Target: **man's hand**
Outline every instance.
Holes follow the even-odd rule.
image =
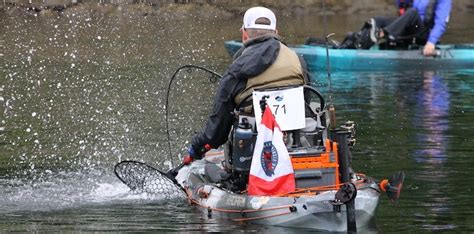
[[[188,165],[192,162],[197,158],[197,155],[195,151],[193,146],[190,146],[188,149],[188,155],[185,155],[182,162],[184,165]]]
[[[205,153],[211,149],[211,145],[207,144],[202,147],[196,150],[194,146],[191,145],[188,149],[188,155],[186,155],[183,159],[182,163],[185,165],[188,165],[195,160],[200,159],[202,158]]]
[[[436,53],[436,48],[434,44],[430,42],[427,42],[424,47],[423,51],[423,55],[426,56],[434,56],[438,53]]]
[[[187,156],[184,156],[182,163],[185,165],[189,165],[193,160],[193,158],[189,155],[185,155]]]

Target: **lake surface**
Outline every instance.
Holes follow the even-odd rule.
[[[113,167],[120,160],[130,159],[143,161],[165,170],[184,153],[191,135],[202,126],[217,84],[210,82],[208,75],[202,72],[180,72],[172,84],[168,109],[172,152],[168,150],[165,116],[165,100],[170,79],[176,69],[185,64],[201,65],[222,74],[231,60],[223,46],[224,41],[239,38],[240,18],[203,17],[198,14],[166,15],[146,15],[115,9],[104,15],[82,11],[67,11],[61,16],[1,13],[0,108],[0,231],[44,232],[53,231],[215,231],[298,232],[302,230],[245,224],[209,218],[183,201],[169,200],[144,194],[134,194],[114,176]],[[406,172],[406,180],[399,205],[395,207],[382,196],[373,224],[368,230],[384,232],[474,232],[474,221],[472,179],[474,175],[474,124],[474,69],[470,68],[462,71],[420,71],[333,73],[330,89],[324,71],[313,71],[313,81],[324,94],[330,93],[336,106],[338,121],[353,120],[357,125],[357,140],[352,168],[376,178],[384,178],[401,169]],[[322,16],[280,15],[280,33],[288,43],[301,43],[308,35],[323,35]],[[450,28],[443,41],[454,43],[473,43],[474,28],[464,22],[474,22],[473,14],[452,14]],[[336,39],[341,39],[346,31],[356,31],[369,16],[329,16],[328,31],[337,33]]]

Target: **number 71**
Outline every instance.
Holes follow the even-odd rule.
[[[279,106],[281,105],[273,105],[274,109],[274,114],[277,115],[278,115],[278,113],[279,109],[283,110],[283,114],[286,114],[286,107],[284,103],[283,105]]]

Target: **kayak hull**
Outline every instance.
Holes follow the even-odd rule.
[[[181,169],[176,178],[178,182],[185,188],[190,202],[199,208],[210,217],[215,218],[223,218],[253,223],[258,224],[297,228],[303,228],[330,231],[347,231],[347,221],[345,204],[340,206],[340,211],[335,210],[333,203],[337,190],[328,190],[315,195],[287,196],[252,196],[244,194],[238,194],[227,191],[220,188],[216,185],[206,181],[201,173],[206,163],[210,163],[205,160],[199,160],[188,166]],[[356,221],[357,227],[365,227],[373,217],[378,204],[380,192],[376,183],[370,180],[365,183],[358,186],[357,195],[355,199],[355,205]]]
[[[463,45],[438,45],[438,56],[432,57],[424,57],[421,50],[381,50],[375,49],[367,50],[345,49],[329,49],[330,65],[331,71],[385,71],[424,70],[439,70],[474,69],[474,44],[467,44]],[[303,57],[311,71],[319,71],[327,69],[326,49],[324,47],[312,45],[297,45],[289,47],[299,55]],[[242,45],[241,41],[225,41],[225,48],[232,57]]]

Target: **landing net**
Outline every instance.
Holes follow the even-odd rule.
[[[144,163],[135,161],[123,161],[115,165],[114,171],[117,177],[131,189],[135,193],[145,193],[149,194],[162,196],[166,199],[186,198],[182,189],[170,179],[162,172]]]

